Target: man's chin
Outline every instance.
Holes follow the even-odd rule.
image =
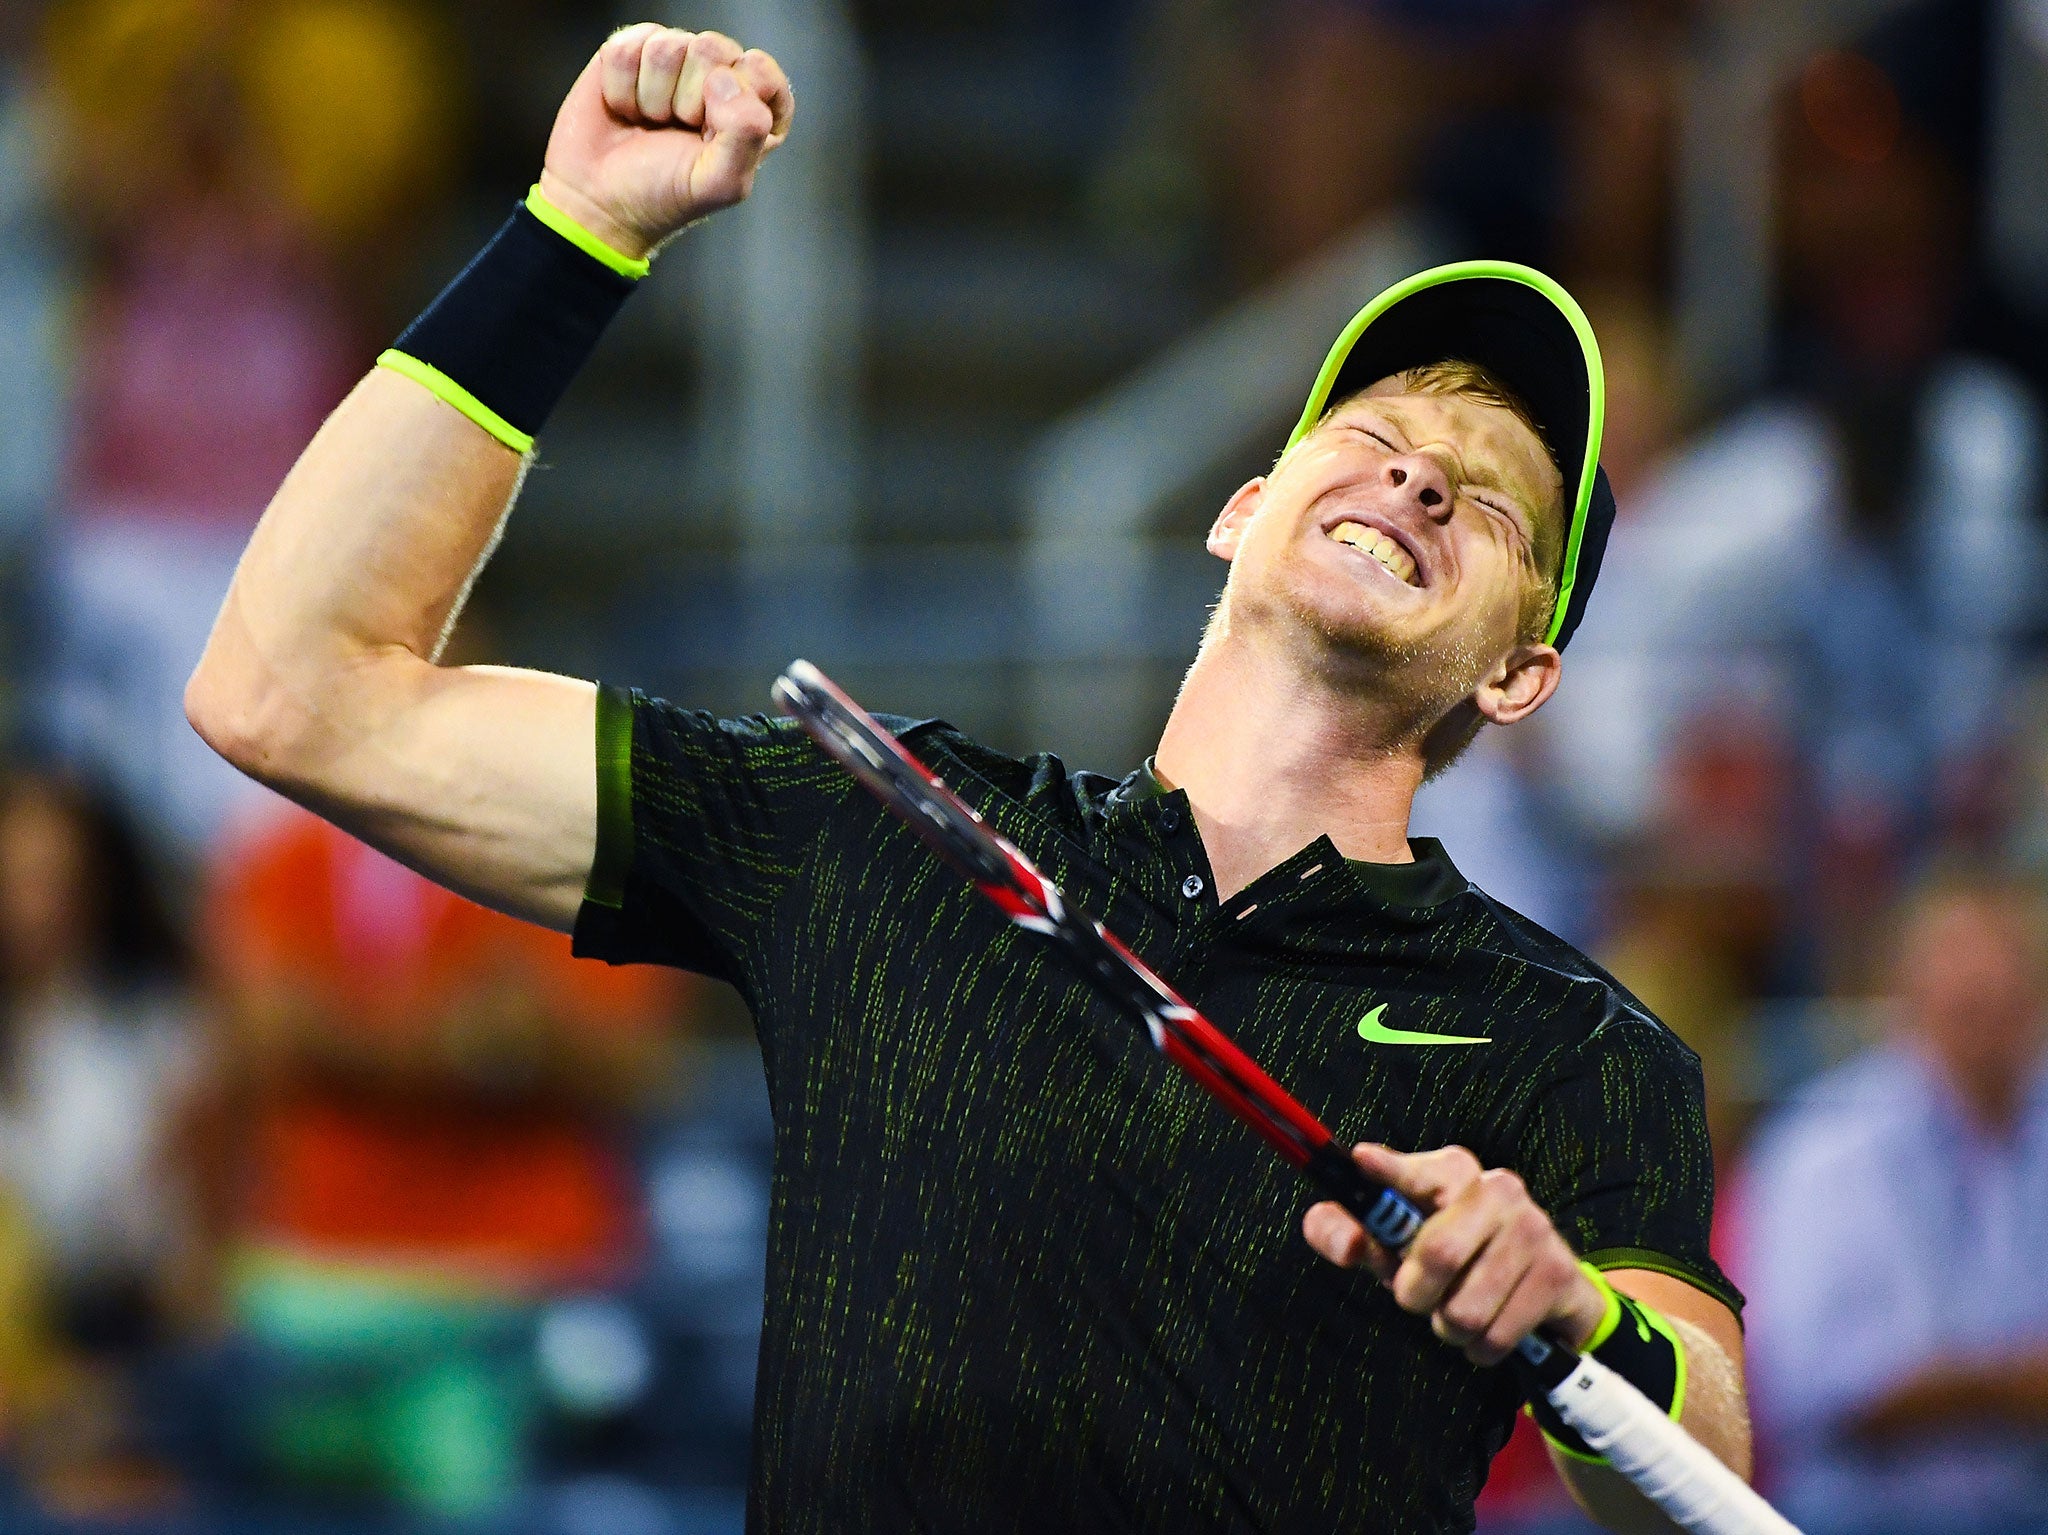
[[[1348,689],[1367,690],[1388,703],[1400,698],[1410,701],[1420,716],[1435,717],[1469,692],[1479,679],[1474,654],[1441,630],[1417,625],[1413,615],[1393,611],[1391,607],[1354,602],[1338,610],[1310,603],[1297,604],[1293,611],[1313,666]]]
[[[1233,599],[1233,610],[1249,617],[1256,612],[1255,625],[1290,632],[1293,646],[1320,667],[1366,679],[1419,667],[1435,671],[1448,659],[1443,653],[1442,634],[1397,593],[1362,590],[1356,579],[1330,580],[1326,571],[1304,571],[1298,567],[1260,593],[1264,600]]]
[[[1417,634],[1413,624],[1387,606],[1352,601],[1341,605],[1304,601],[1294,605],[1295,616],[1301,627],[1336,659],[1348,659],[1373,666],[1396,665],[1420,659],[1430,650],[1425,638]]]

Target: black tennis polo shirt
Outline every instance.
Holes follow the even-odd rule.
[[[599,703],[600,849],[575,939],[579,954],[682,966],[734,982],[756,1017],[776,1125],[768,1278],[757,1401],[749,1528],[772,1532],[1461,1531],[1518,1403],[1508,1373],[1475,1369],[1394,1304],[1370,1276],[1320,1261],[1298,1235],[1308,1194],[1291,1169],[983,900],[787,720],[724,721],[607,687]],[[1185,796],[1069,769],[1053,756],[1009,759],[936,722],[889,721],[910,748],[1345,1138],[1419,1150],[1457,1143],[1521,1174],[1570,1240],[1598,1264],[1665,1270],[1739,1306],[1708,1251],[1712,1175],[1697,1059],[1609,976],[1463,880],[1437,843],[1418,839],[1412,865],[1349,864],[1323,837],[1220,904]],[[1389,1034],[1481,1038],[1474,1044],[1386,1043]]]

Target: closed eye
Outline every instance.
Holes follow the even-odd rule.
[[[1520,520],[1512,511],[1501,505],[1475,495],[1472,499],[1476,504],[1503,520],[1516,540],[1523,545],[1525,550],[1530,548],[1530,539]]]
[[[1470,497],[1476,504],[1506,522],[1510,531],[1526,552],[1533,556],[1532,541],[1516,514],[1507,507],[1475,494]],[[1352,423],[1352,428],[1377,443],[1391,453],[1398,453],[1402,451],[1382,433],[1361,423]]]

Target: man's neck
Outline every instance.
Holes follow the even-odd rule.
[[[1196,659],[1168,721],[1154,762],[1163,782],[1187,793],[1221,898],[1227,898],[1325,833],[1347,859],[1387,863],[1412,862],[1407,836],[1409,814],[1424,768],[1419,748],[1392,744],[1396,731],[1368,705],[1304,674],[1296,661],[1269,648],[1225,635],[1210,642]]]

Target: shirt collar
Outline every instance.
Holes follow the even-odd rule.
[[[1430,908],[1469,890],[1469,882],[1455,867],[1438,838],[1414,837],[1407,839],[1414,861],[1406,863],[1383,863],[1344,859],[1348,873],[1368,894],[1386,905]],[[1168,789],[1156,774],[1155,759],[1149,756],[1141,766],[1128,775],[1112,793],[1111,800],[1120,805],[1138,805],[1169,798],[1185,801],[1184,791]]]

